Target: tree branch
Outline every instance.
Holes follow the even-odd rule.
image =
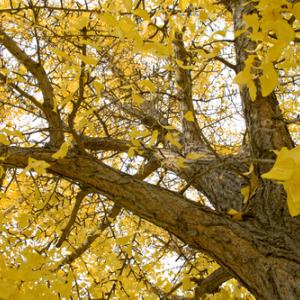
[[[55,110],[55,105],[54,100],[53,89],[48,77],[42,65],[36,62],[22,50],[12,38],[4,32],[0,26],[0,33],[1,37],[0,41],[15,58],[26,67],[29,72],[37,79],[38,83],[43,95],[44,100],[43,105],[43,110],[49,123],[50,131],[50,142],[56,146],[60,146],[64,140],[64,137],[62,129],[62,123],[59,114]]]
[[[225,282],[234,277],[223,268],[221,267],[216,270],[207,277],[203,279],[198,280],[200,279],[192,280],[194,281],[198,284],[195,290],[195,300],[200,299],[206,294],[210,294],[215,293],[218,291],[220,286]]]

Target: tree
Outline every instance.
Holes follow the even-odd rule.
[[[232,282],[210,299],[252,296],[239,285],[246,287],[258,299],[300,299],[300,236],[299,207],[300,151],[296,146],[299,102],[299,36],[300,6],[298,1],[197,0],[39,1],[3,1],[1,5],[0,41],[1,49],[1,146],[1,248],[0,299],[140,299],[200,299],[205,293],[216,293],[223,283],[234,277],[239,283]],[[171,260],[170,269],[164,270]]]

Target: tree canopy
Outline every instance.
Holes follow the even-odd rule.
[[[0,0],[0,185],[0,300],[61,299],[191,299],[300,299],[300,148],[297,144],[300,130],[299,81],[300,2],[296,0],[88,0]]]

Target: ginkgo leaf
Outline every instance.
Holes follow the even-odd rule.
[[[268,179],[272,179],[280,181],[288,180],[291,176],[294,170],[295,165],[295,161],[290,157],[290,151],[286,148],[284,147],[279,151],[274,152],[277,154],[277,158],[273,167],[269,172],[262,174],[262,178]]]
[[[29,157],[28,160],[28,165],[25,169],[25,171],[32,169],[36,172],[41,175],[41,174],[46,173],[46,168],[50,167],[50,163],[49,165],[46,161],[41,160],[37,160],[33,158]]]
[[[241,221],[243,218],[243,214],[240,212],[236,210],[231,208],[231,210],[230,208],[227,212],[227,214],[231,216],[233,220],[237,221]]]
[[[183,61],[182,61],[178,59],[176,59],[176,62],[179,67],[186,70],[191,70],[195,67],[192,66],[184,65]]]
[[[58,151],[51,156],[55,159],[60,159],[64,158],[67,154],[72,142],[72,139],[70,139],[68,140],[63,143]]]
[[[130,12],[132,9],[132,0],[122,0],[122,2],[127,12]]]
[[[241,189],[241,193],[243,197],[243,202],[244,204],[248,202],[250,195],[250,186],[248,185],[242,188]]]
[[[142,18],[147,21],[150,21],[150,17],[147,11],[140,8],[139,8],[135,10],[134,9],[134,14]]]
[[[103,85],[102,83],[98,81],[94,81],[93,84],[96,91],[99,96],[102,89],[103,91],[104,87],[104,83]]]
[[[116,243],[121,246],[128,244],[131,240],[131,236],[124,236],[126,237],[121,237],[116,239]]]
[[[179,8],[182,10],[180,11],[185,11],[190,2],[190,0],[179,0]]]
[[[204,22],[208,19],[208,15],[205,10],[201,9],[203,10],[200,10],[199,15],[199,19],[203,22]]]
[[[283,185],[287,193],[287,200],[289,211],[291,215],[291,216],[295,216],[300,215],[300,166],[298,166],[289,179],[283,183]]]
[[[182,287],[184,290],[188,290],[194,287],[195,285],[195,283],[191,281],[189,277],[184,277],[182,281]]]
[[[136,147],[130,147],[128,151],[128,157],[130,158],[134,156],[135,155]]]
[[[93,57],[87,56],[80,54],[78,56],[84,63],[96,66],[98,61],[97,59]]]
[[[261,87],[262,91],[262,96],[268,96],[276,87],[278,83],[278,74],[275,70],[272,64],[273,63],[267,63],[262,65],[263,74],[260,78]]]
[[[185,164],[186,160],[182,157],[180,157],[176,159],[176,166],[180,169],[185,168],[186,166]]]
[[[292,11],[293,15],[298,19],[299,22],[300,20],[300,2],[298,2],[294,4]]]
[[[193,112],[191,111],[187,111],[189,112],[186,112],[184,116],[187,121],[194,122],[195,120],[194,119]]]
[[[169,131],[165,136],[166,140],[170,142],[173,145],[180,149],[183,147],[179,142],[177,138],[173,136]]]
[[[147,147],[151,147],[156,143],[158,136],[158,130],[154,130],[152,134],[151,138],[147,146]]]
[[[132,97],[133,102],[138,105],[140,105],[145,101],[144,98],[137,94],[133,94]]]
[[[294,40],[295,34],[294,30],[292,28],[288,22],[282,19],[278,19],[273,25],[273,29],[275,30],[278,40],[281,43],[288,44],[292,41]]]
[[[10,143],[6,136],[4,134],[0,134],[0,143],[5,145],[9,145]]]
[[[206,155],[202,153],[191,152],[187,154],[186,159],[191,160],[196,160],[200,158],[205,157]]]
[[[85,14],[81,16],[75,19],[77,20],[72,24],[74,28],[77,28],[75,29],[80,30],[87,26],[89,22],[89,16],[90,18],[89,14]]]
[[[116,17],[108,13],[106,13],[102,14],[99,18],[101,20],[109,26],[112,27],[116,27],[117,25],[117,21]]]
[[[147,80],[141,80],[137,83],[143,88],[144,88],[148,89],[150,92],[154,92],[155,90],[155,86],[152,81],[145,79]]]

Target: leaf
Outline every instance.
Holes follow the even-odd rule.
[[[295,33],[294,31],[288,22],[282,19],[279,19],[274,23],[272,28],[275,30],[277,37],[278,41],[282,44],[287,45],[292,41],[293,41],[295,37]]]
[[[73,27],[77,29],[78,30],[80,30],[87,26],[89,22],[90,15],[88,14],[84,14],[84,15],[77,17],[75,22],[73,23]]]
[[[300,2],[298,2],[294,4],[292,11],[293,15],[298,19],[299,22],[300,20]]]
[[[132,0],[122,0],[124,6],[127,12],[130,12],[132,9]]]
[[[190,152],[192,153],[188,153],[186,157],[186,159],[191,160],[196,160],[200,158],[205,157],[206,155],[202,153]]]
[[[140,104],[144,103],[145,100],[139,95],[137,94],[133,94],[132,97],[133,102],[138,105],[142,105]]]
[[[55,159],[60,159],[64,158],[67,154],[72,142],[72,139],[70,139],[68,140],[63,143],[58,151],[51,156]]]
[[[156,143],[158,136],[158,130],[154,130],[152,134],[151,139],[147,146],[147,147],[151,147]]]
[[[283,185],[287,193],[287,202],[289,211],[291,216],[295,216],[300,215],[300,166],[298,166],[296,170],[295,170],[290,178],[286,181],[285,181]]]
[[[137,83],[143,88],[144,88],[148,89],[151,92],[155,92],[155,86],[152,81],[145,79],[147,80],[141,80]]]
[[[204,22],[208,19],[208,15],[205,10],[202,9],[201,11],[200,9],[199,16],[200,21]]]
[[[134,14],[142,18],[146,21],[150,21],[150,17],[147,11],[140,8],[139,8],[135,10],[134,9]]]
[[[116,243],[121,246],[128,244],[131,240],[131,236],[127,236],[119,238],[116,239]]]
[[[231,216],[233,220],[237,221],[241,221],[243,218],[241,217],[244,215],[240,212],[234,209],[229,209],[227,212],[227,214]]]
[[[96,58],[87,56],[80,54],[77,56],[86,64],[92,65],[96,66],[98,62],[98,60]]]
[[[128,151],[128,157],[130,158],[134,156],[135,155],[136,147],[130,147]]]
[[[284,147],[279,151],[273,151],[277,154],[277,158],[275,163],[273,167],[269,172],[262,174],[261,178],[268,179],[272,179],[280,181],[284,181],[289,179],[292,175],[295,166],[295,162],[291,156],[290,158],[290,153],[288,149]]]
[[[96,91],[97,95],[100,95],[101,90],[103,90],[105,86],[102,83],[98,81],[94,81],[93,84]]]
[[[192,122],[196,121],[194,119],[193,112],[191,111],[189,111],[185,113],[184,117],[187,121]]]
[[[106,13],[102,14],[99,18],[101,20],[109,26],[112,27],[112,28],[117,26],[118,24],[116,23],[118,23],[116,18],[112,15],[108,13]]]
[[[190,0],[179,0],[179,7],[181,11],[185,11],[190,2]]]
[[[29,157],[28,160],[28,165],[25,169],[25,171],[32,169],[40,175],[44,173],[46,173],[46,168],[50,167],[50,163],[49,165],[46,161],[41,160],[37,160],[33,158]]]
[[[187,277],[187,276],[183,278],[182,283],[183,285],[182,286],[183,290],[188,290],[194,287],[195,285],[196,284],[192,282],[189,277]]]
[[[176,166],[180,169],[187,167],[185,165],[185,159],[182,157],[180,157],[176,159]]]
[[[6,145],[10,145],[10,143],[6,136],[4,134],[0,134],[0,143]]]
[[[283,181],[283,185],[287,193],[287,202],[289,211],[292,216],[296,216],[300,214],[300,146],[298,146],[290,150],[284,147],[279,151],[275,151],[277,158],[273,167],[270,171],[266,173],[261,176],[262,178],[278,180]]]
[[[276,87],[278,83],[278,75],[273,66],[272,63],[267,63],[262,65],[263,74],[260,78],[261,87],[262,91],[262,96],[265,97],[269,95]]]
[[[183,147],[179,142],[177,138],[176,138],[169,132],[168,132],[165,137],[166,139],[167,140],[173,145],[180,149]]]
[[[195,67],[192,66],[184,65],[183,61],[182,61],[178,59],[176,59],[176,62],[179,67],[186,70],[191,70]]]
[[[243,175],[248,176],[249,180],[248,185],[242,188],[241,190],[241,194],[242,194],[244,198],[243,203],[246,204],[250,198],[252,198],[255,194],[258,186],[258,182],[257,177],[255,173],[254,167],[253,163],[251,163],[248,172],[243,173]]]

